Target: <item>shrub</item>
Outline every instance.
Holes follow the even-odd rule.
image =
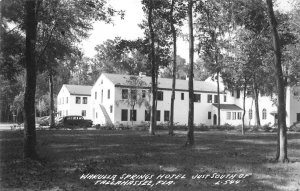
[[[100,124],[96,124],[92,126],[96,129],[101,129],[101,125]]]
[[[270,123],[267,124],[262,126],[261,129],[265,132],[270,132],[272,129],[272,127],[270,127]]]
[[[221,131],[226,130],[231,130],[235,129],[235,126],[233,126],[229,124],[226,123],[226,124],[218,126],[219,125],[213,125],[208,128],[212,129],[221,130]]]
[[[208,126],[204,124],[199,124],[201,125],[195,126],[195,130],[204,131],[209,131],[209,127]]]
[[[289,129],[289,131],[298,132],[300,132],[300,123],[298,122],[297,124],[297,122],[293,124]]]
[[[249,127],[249,131],[252,132],[257,132],[259,128],[258,126],[252,126],[254,125],[250,126]]]

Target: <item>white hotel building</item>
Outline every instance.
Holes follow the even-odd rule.
[[[86,104],[87,116],[92,119],[94,124],[133,125],[137,125],[149,122],[150,118],[149,104],[151,101],[149,94],[151,77],[142,76],[138,77],[145,82],[145,86],[139,88],[135,91],[140,91],[142,96],[143,102],[140,106],[136,105],[131,116],[131,106],[126,102],[130,93],[134,88],[128,84],[129,75],[113,74],[103,73],[96,82],[89,92],[85,92],[90,104]],[[208,125],[213,125],[217,124],[218,113],[217,104],[217,84],[209,79],[205,81],[194,81],[194,92],[195,96],[194,105],[194,121],[195,125],[203,124]],[[228,92],[223,90],[224,85],[221,85],[220,104],[220,114],[221,124],[242,125],[243,103],[243,93],[238,91]],[[174,110],[174,123],[183,125],[188,123],[188,80],[182,80],[176,79]],[[168,123],[169,119],[170,111],[172,79],[162,78],[158,78],[158,85],[157,110],[157,123]],[[274,124],[275,120],[275,115],[277,108],[273,103],[270,97],[264,96],[259,96],[259,109],[261,125],[270,124]],[[296,100],[297,94],[296,88],[288,88],[287,93],[287,126],[291,125],[295,122],[300,120],[300,102]],[[245,121],[246,125],[255,125],[256,121],[254,98],[250,97],[246,97],[246,110]],[[73,113],[82,113],[83,107],[76,107],[75,99],[69,105]],[[63,89],[67,89],[68,85],[64,85],[58,96],[58,99],[65,96],[60,95]],[[58,111],[67,110],[58,105]],[[77,95],[73,93],[73,97],[78,97]]]
[[[80,115],[84,117],[86,119],[92,119],[91,110],[91,92],[92,86],[72,85],[70,85],[64,84],[58,94],[57,99],[57,112],[59,117],[61,117],[69,115]]]

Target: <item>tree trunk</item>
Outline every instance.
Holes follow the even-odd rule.
[[[285,94],[284,96],[285,91],[283,74],[282,70],[281,57],[280,43],[278,34],[277,29],[277,22],[274,13],[272,0],[266,0],[268,7],[269,22],[270,22],[272,37],[273,41],[274,59],[274,66],[276,74],[277,87],[278,91],[278,125],[279,143],[278,147],[279,147],[276,160],[280,162],[288,162],[287,151],[287,134],[286,119],[286,115]]]
[[[151,114],[151,122],[149,130],[149,132],[152,136],[153,135],[155,134],[156,124],[156,69],[155,56],[154,37],[154,33],[152,23],[152,18],[153,4],[152,0],[150,0],[150,3],[148,17],[148,24],[150,33],[151,47],[151,56],[150,54],[151,65],[152,87],[152,101]]]
[[[36,0],[26,0],[25,5],[26,16],[25,17],[26,44],[25,58],[26,74],[26,82],[24,100],[24,120],[25,118],[24,125],[24,158],[28,158],[35,159],[37,158],[36,148],[36,139],[35,116],[35,102],[36,80],[36,60],[35,53],[36,39],[37,29],[36,6]]]
[[[170,118],[169,135],[173,136],[174,134],[174,105],[175,97],[176,79],[176,65],[177,67],[176,59],[177,55],[176,32],[174,25],[173,12],[175,0],[172,0],[171,6],[170,17],[171,30],[173,39],[173,63],[172,80],[172,92],[171,99]]]
[[[219,70],[217,73],[217,95],[218,109],[218,125],[219,127],[221,123],[220,116],[220,92],[219,77]]]
[[[54,95],[53,90],[53,75],[52,70],[50,67],[49,74],[49,82],[50,98],[50,120],[49,118],[50,122],[50,128],[54,128],[55,127],[55,123],[54,108],[54,98],[53,93]]]
[[[259,97],[259,92],[256,84],[254,81],[254,88],[253,86],[255,98],[255,111],[256,119],[256,123],[258,127],[261,127],[260,119],[259,110],[259,101],[258,103]]]
[[[193,81],[194,73],[193,75],[194,53],[194,45],[193,26],[193,11],[192,13],[193,7],[193,0],[189,0],[188,5],[188,15],[189,35],[189,84],[189,103],[188,122],[188,126],[187,141],[186,145],[190,145],[190,146],[194,145],[194,98]]]
[[[246,134],[245,133],[244,128],[245,130],[245,117],[246,111],[245,104],[246,94],[247,84],[245,80],[243,90],[243,109],[242,124],[242,135]]]

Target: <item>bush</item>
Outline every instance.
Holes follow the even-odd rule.
[[[300,123],[299,122],[295,122],[289,129],[289,131],[298,132],[300,132]]]
[[[95,128],[99,130],[113,130],[115,128],[113,124],[107,124],[102,126],[99,124],[97,124],[93,126]]]
[[[261,128],[264,132],[268,132],[272,131],[273,128],[270,126],[270,123],[267,124],[262,126]]]
[[[119,124],[117,125],[116,125],[115,129],[118,130],[123,130],[130,129],[128,125]]]
[[[209,131],[209,127],[208,126],[204,124],[199,124],[201,125],[195,126],[195,130],[204,131]]]
[[[229,124],[226,123],[226,124],[218,126],[219,125],[215,125],[208,127],[211,129],[221,130],[222,131],[227,130],[231,130],[235,129],[235,126],[233,126]]]

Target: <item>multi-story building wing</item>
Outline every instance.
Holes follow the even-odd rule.
[[[128,75],[112,74],[103,73],[94,85],[91,92],[92,98],[92,119],[95,124],[112,124],[116,125],[121,124],[125,125],[146,123],[150,121],[150,115],[151,95],[150,91],[151,77],[143,76],[136,77],[144,83],[143,87],[137,87],[132,83],[130,81],[131,76]],[[194,81],[194,123],[212,125],[217,124],[217,120],[218,116],[216,108],[217,98],[217,86],[210,82],[198,81]],[[170,112],[172,79],[160,78],[158,80],[157,105],[157,110],[156,119],[158,123],[167,123],[169,120]],[[187,124],[188,114],[188,80],[180,80],[176,79],[176,87],[174,107],[174,123],[179,124]],[[221,89],[220,99],[222,111],[231,112],[236,112],[239,117],[242,109],[238,106],[234,104],[228,103],[227,95]],[[132,91],[136,92],[138,100],[142,99],[142,100],[140,105],[136,104],[133,110],[130,101],[130,96]],[[242,119],[237,118],[234,120],[221,120],[222,124],[228,123],[233,124],[238,123]]]
[[[58,94],[57,99],[57,112],[59,117],[61,117],[69,115],[80,115],[84,117],[86,119],[92,119],[91,110],[91,92],[92,86],[74,85],[72,85],[64,84]]]
[[[138,125],[150,122],[151,100],[151,77],[145,76],[135,76],[103,73],[98,79],[93,86],[64,85],[58,95],[57,102],[58,116],[73,115],[81,115],[88,119],[92,119],[94,124],[109,125]],[[208,125],[217,125],[218,121],[218,107],[220,107],[220,119],[221,125],[227,124],[234,125],[242,125],[244,102],[244,95],[243,91],[235,90],[225,90],[222,80],[220,78],[220,106],[218,102],[217,87],[216,82],[210,78],[205,81],[194,81],[194,121],[195,125],[203,124]],[[251,96],[252,92],[246,92],[245,103],[245,125],[257,125],[256,117],[258,112],[261,125],[264,125],[277,123],[277,115],[276,96],[269,96],[259,95],[258,102],[258,109],[256,112],[255,99]],[[170,119],[170,111],[172,87],[172,79],[162,78],[158,78],[157,101],[157,108],[156,119],[158,124],[163,123],[168,123]],[[174,108],[174,124],[187,125],[188,121],[189,98],[188,85],[188,80],[181,80],[177,79],[176,82]],[[287,124],[288,127],[300,121],[300,87],[288,87],[286,96]]]

